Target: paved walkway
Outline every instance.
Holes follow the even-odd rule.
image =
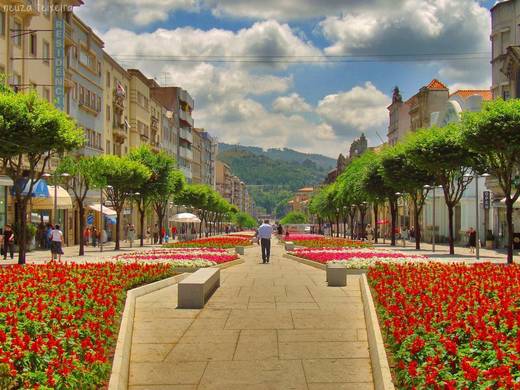
[[[245,263],[222,271],[221,285],[203,310],[176,310],[177,288],[173,286],[137,299],[130,369],[130,390],[157,389],[328,389],[373,389],[366,328],[360,291],[357,277],[350,277],[346,288],[330,288],[326,286],[324,271],[282,258],[282,247],[274,246],[271,264],[260,264],[260,252],[258,247],[246,250]]]

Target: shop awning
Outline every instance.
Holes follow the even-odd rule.
[[[104,215],[109,216],[117,216],[117,212],[109,207],[103,206],[102,210]],[[101,204],[97,203],[89,205],[88,204],[88,208],[97,212],[101,212]]]
[[[49,191],[50,186],[48,186],[46,181],[43,178],[33,183],[32,194],[31,192],[31,197],[36,198],[47,198],[50,196]],[[15,195],[17,190],[21,190],[22,196],[27,196],[29,192],[30,182],[27,178],[20,178],[11,188],[11,195]]]
[[[13,186],[14,183],[10,177],[6,176],[4,176],[0,175],[0,186]]]
[[[49,197],[45,198],[37,197],[32,200],[32,205],[33,209],[40,210],[50,210],[54,209],[55,199],[54,201],[55,194],[55,190],[54,186],[48,186]],[[64,209],[73,209],[73,203],[71,197],[67,191],[63,187],[59,186],[57,188],[57,209],[63,210]]]

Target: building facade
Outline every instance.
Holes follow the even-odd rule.
[[[388,142],[389,145],[395,145],[398,141],[403,139],[410,132],[410,113],[409,115],[410,107],[405,101],[404,103],[398,87],[395,87],[393,93],[391,105],[387,107],[389,113]]]
[[[192,150],[193,155],[192,164],[192,182],[195,184],[202,184],[203,171],[202,150],[203,144],[202,133],[203,132],[199,129],[194,128],[192,133],[193,137]]]
[[[436,79],[434,79],[427,85],[422,87],[417,94],[413,96],[406,102],[409,106],[410,128],[412,132],[422,129],[431,127],[431,121],[432,113],[441,111],[449,98],[449,90],[445,85]]]

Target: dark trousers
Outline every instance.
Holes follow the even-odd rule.
[[[268,262],[270,258],[271,242],[271,240],[269,239],[261,239],[261,243],[262,257],[263,262]]]
[[[8,255],[8,252],[12,260],[14,257],[14,243],[10,242],[4,242],[4,251],[3,249],[4,259],[6,259]]]

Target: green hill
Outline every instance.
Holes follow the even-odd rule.
[[[306,154],[288,149],[270,149],[265,151],[260,148],[234,145],[221,144],[218,159],[230,165],[233,174],[239,176],[248,186],[250,192],[258,206],[265,209],[269,214],[274,213],[280,216],[284,215],[287,209],[287,202],[297,189],[308,186],[315,186],[321,183],[330,169],[335,166],[335,161],[327,157],[315,154]]]

